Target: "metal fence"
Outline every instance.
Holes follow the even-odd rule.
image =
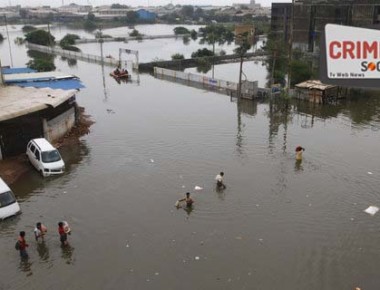
[[[233,82],[224,80],[216,79],[202,75],[195,74],[172,70],[158,67],[154,67],[154,76],[157,78],[163,79],[171,81],[198,88],[210,90],[219,92],[233,96],[237,96],[239,85],[238,87],[238,83]],[[266,97],[270,96],[270,88],[258,88],[258,81],[243,81],[241,89],[241,97],[246,99],[250,99]]]
[[[168,77],[174,80],[181,80],[185,81],[189,83],[196,83],[200,84],[204,87],[224,90],[229,91],[234,91],[236,92],[238,88],[238,84],[234,82],[225,81],[225,80],[214,79],[206,76],[189,73],[186,73],[178,71],[166,69],[165,68],[155,67],[154,72],[155,77],[161,78]]]
[[[120,63],[117,59],[103,57],[84,53],[67,50],[62,49],[57,47],[52,47],[44,46],[28,43],[26,45],[29,49],[51,54],[56,54],[65,57],[73,59],[77,59],[89,62],[104,63],[105,65],[116,66]]]

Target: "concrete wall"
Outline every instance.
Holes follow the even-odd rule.
[[[48,141],[53,142],[64,136],[64,135],[70,131],[75,124],[75,107],[72,107],[67,111],[56,117],[55,118],[48,121],[45,119],[43,119],[43,124],[44,136]]]

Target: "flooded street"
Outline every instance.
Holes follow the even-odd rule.
[[[335,106],[320,106],[302,102],[277,100],[260,102],[244,101],[238,103],[227,96],[156,79],[148,74],[140,74],[140,83],[118,83],[108,75],[112,68],[105,68],[105,84],[100,65],[78,61],[76,66],[70,66],[58,56],[55,61],[58,70],[77,75],[86,87],[77,94],[77,101],[94,120],[90,134],[81,138],[80,144],[62,148],[61,152],[67,169],[63,176],[43,179],[33,170],[11,186],[20,203],[23,214],[0,223],[0,289],[241,289],[288,290],[353,289],[358,286],[364,290],[377,289],[380,284],[379,267],[380,213],[372,217],[362,211],[371,205],[380,206],[380,97],[358,96]],[[72,229],[69,248],[60,248],[57,223],[67,219]],[[14,245],[20,230],[25,230],[30,260],[22,263]],[[195,203],[191,212],[175,208],[174,204],[187,191],[191,191]],[[45,244],[36,244],[32,231],[39,220],[49,228]],[[246,64],[248,79],[266,79],[260,62],[257,72],[254,64]],[[28,59],[24,47],[16,47],[14,66],[23,66]],[[215,78],[225,78],[237,63],[215,67]],[[216,191],[214,177],[223,170],[227,187],[224,191]],[[295,149],[297,145],[306,147],[302,164],[295,163]],[[8,48],[6,40],[0,47],[3,65],[7,65]],[[140,46],[155,46],[158,42],[143,41]],[[195,186],[203,186],[203,191],[194,191]]]

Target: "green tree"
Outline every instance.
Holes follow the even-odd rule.
[[[25,33],[27,33],[37,30],[37,28],[33,26],[29,25],[26,25],[22,27],[22,31]]]
[[[219,43],[220,44],[226,43],[231,43],[234,39],[234,34],[231,28],[225,26],[221,24],[213,24],[205,26],[199,29],[199,33],[201,34],[201,41],[204,42],[211,44]]]
[[[266,64],[269,73],[268,78],[268,85],[270,86],[273,84],[281,84],[283,87],[285,84],[285,77],[287,73],[288,69],[288,48],[286,44],[280,39],[273,34],[269,34],[267,41],[264,47],[263,46],[264,51],[269,55],[266,60]]]
[[[36,30],[26,34],[25,39],[28,42],[35,44],[47,46],[56,44],[55,43],[55,37],[48,32],[43,30]]]
[[[74,45],[76,40],[81,38],[78,35],[74,34],[66,34],[61,40],[59,43],[59,44],[61,47],[61,48],[65,49],[66,47]]]
[[[175,35],[191,34],[190,33],[190,31],[186,28],[182,26],[177,26],[179,27],[175,27],[173,30]]]
[[[96,21],[96,19],[95,14],[94,14],[90,12],[89,12],[87,16],[87,20],[90,21],[94,21],[92,22]]]
[[[141,35],[138,30],[134,29],[133,30],[131,33],[128,34],[132,37],[136,37],[141,36]]]
[[[206,49],[208,48],[202,48],[204,49],[199,49],[191,54],[192,59],[193,58],[206,57],[214,56],[214,55],[213,51]]]
[[[248,33],[245,33],[241,35],[243,40],[239,47],[235,48],[234,51],[240,58],[240,65],[239,80],[238,93],[238,97],[242,96],[241,95],[242,74],[243,62],[244,57],[249,49],[251,48],[251,46],[247,41],[247,37]]]
[[[126,5],[118,4],[119,3],[115,3],[111,5],[111,9],[125,9],[130,8]]]
[[[181,15],[186,18],[193,18],[194,11],[194,7],[191,5],[184,5],[183,7],[182,5],[181,11]]]
[[[29,61],[26,65],[30,68],[35,70],[39,72],[44,72],[51,71],[55,70],[56,67],[55,67],[54,63],[47,59],[43,59],[37,58],[38,59],[33,59]]]
[[[184,55],[182,54],[177,53],[175,54],[174,54],[171,56],[172,60],[183,60],[184,59]]]
[[[193,40],[196,40],[198,36],[197,32],[193,29],[192,31],[191,29],[190,35]]]
[[[131,10],[127,12],[127,19],[128,23],[132,24],[136,23],[139,17],[138,16],[137,12],[136,12],[132,10]]]
[[[290,65],[291,75],[292,76],[291,81],[291,85],[294,86],[294,85],[304,81],[309,80],[312,76],[312,70],[310,65],[307,61],[297,60],[293,60]]]

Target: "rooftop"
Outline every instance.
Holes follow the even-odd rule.
[[[295,85],[295,87],[304,89],[308,89],[324,90],[332,88],[334,88],[337,86],[333,85],[323,84],[321,81],[317,80],[309,80]]]
[[[0,87],[0,105],[1,109],[0,114],[0,121],[3,121],[14,118],[45,109],[49,107],[56,107],[63,103],[75,95],[76,90],[60,90],[62,89],[55,90],[48,88],[34,88],[30,87],[24,88],[13,86],[9,86],[5,87]]]

